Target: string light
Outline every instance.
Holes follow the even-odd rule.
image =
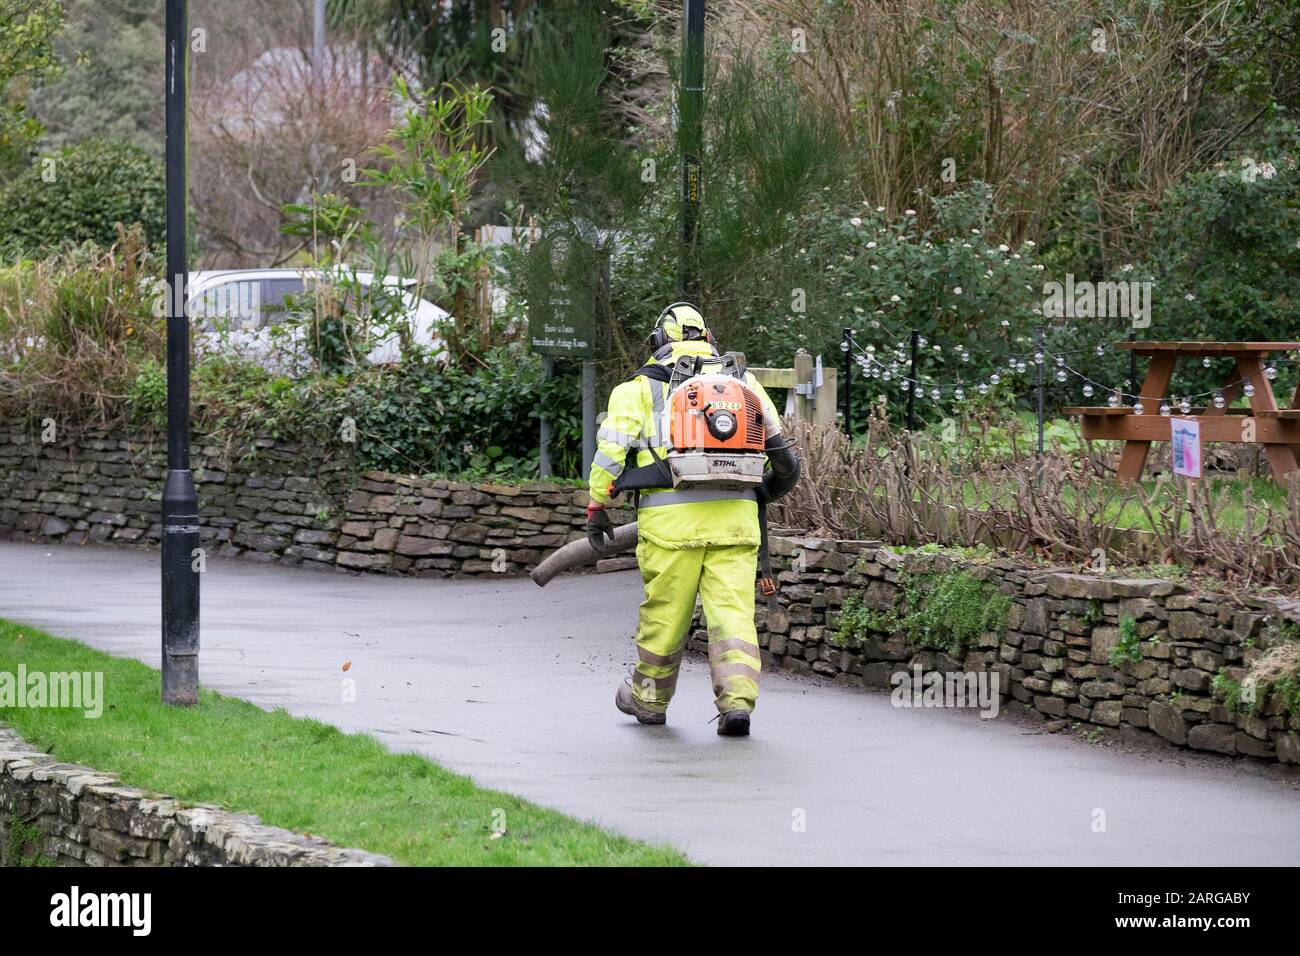
[[[1107,354],[1104,345],[1060,351],[1037,350],[1030,354],[1016,354],[1007,357],[1007,369],[1022,375],[1028,369],[1027,360],[1041,366],[1050,358],[1056,369],[1055,380],[1064,384],[1072,375],[1082,380],[1081,390],[1084,397],[1091,399],[1101,390],[1108,394],[1107,405],[1117,409],[1132,400],[1131,410],[1134,415],[1144,414],[1146,401],[1157,401],[1162,416],[1171,416],[1176,408],[1183,415],[1191,414],[1195,399],[1205,399],[1217,409],[1224,409],[1228,403],[1223,387],[1194,395],[1167,397],[1130,394],[1123,388],[1098,383],[1071,366],[1066,359],[1067,355],[1091,352],[1103,357]],[[964,402],[972,392],[985,396],[1003,380],[1003,374],[993,370],[984,379],[973,382],[955,382],[939,383],[912,378],[905,367],[908,362],[905,343],[887,347],[893,350],[888,365],[883,361],[874,345],[858,346],[850,334],[841,344],[842,350],[851,351],[856,347],[860,353],[853,358],[868,377],[885,381],[897,381],[902,391],[940,401],[948,392],[957,402]],[[1251,377],[1260,373],[1273,382],[1279,376],[1279,366],[1300,366],[1300,351],[1296,359],[1270,363],[1258,372],[1252,373],[1228,387],[1241,390],[1248,399],[1258,390]],[[956,344],[952,348],[962,363],[970,363],[972,354],[966,344]],[[917,345],[926,348],[931,343],[923,336],[918,336]],[[1202,358],[1202,366],[1209,369],[1213,364],[1210,356]],[[933,351],[940,354],[943,350],[942,344],[934,344]]]

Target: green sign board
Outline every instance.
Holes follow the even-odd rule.
[[[596,355],[596,316],[598,281],[601,257],[593,248],[567,230],[554,230],[535,241],[529,251],[529,337],[532,350],[542,354],[590,359]]]

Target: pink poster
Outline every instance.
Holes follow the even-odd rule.
[[[1190,419],[1172,418],[1171,423],[1171,433],[1173,468],[1174,474],[1197,478],[1202,477],[1202,455],[1200,425],[1199,421]]]

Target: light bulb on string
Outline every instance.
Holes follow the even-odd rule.
[[[1159,410],[1161,415],[1167,417],[1172,414],[1172,409],[1167,401],[1162,401]]]
[[[1256,390],[1254,384],[1250,382],[1246,382],[1242,389],[1245,396],[1250,397],[1254,395]]]
[[[981,395],[987,395],[989,391],[989,387],[987,383],[980,383],[977,388],[978,393]]]
[[[1186,415],[1190,413],[1192,407],[1190,402],[1185,396],[1179,403],[1179,408],[1182,414]]]
[[[1275,365],[1270,364],[1265,369],[1265,377],[1270,380],[1276,380],[1278,373],[1278,371]]]
[[[1068,376],[1066,370],[1062,368],[1057,370],[1056,375],[1056,379],[1060,382],[1065,382]]]
[[[1098,344],[1095,348],[1095,354],[1100,357],[1104,357],[1105,353],[1104,345]]]
[[[1226,401],[1222,393],[1218,391],[1216,391],[1213,398],[1213,403],[1215,407],[1221,409],[1225,407]]]
[[[1213,363],[1211,357],[1206,357],[1202,359],[1202,364],[1204,368],[1211,368]]]
[[[1132,408],[1134,415],[1143,415],[1145,410],[1143,403],[1140,400],[1135,402]]]
[[[1121,402],[1120,392],[1116,391],[1111,393],[1108,399],[1108,405],[1113,408],[1118,407]]]
[[[1022,361],[1018,361],[1015,368],[1018,373],[1023,373],[1026,369],[1026,363]]]
[[[1000,377],[999,373],[993,372],[989,377],[989,384],[996,386],[1000,381]]]
[[[910,392],[912,386],[910,380],[904,378],[900,383],[902,391],[906,392]]]
[[[1089,383],[1085,383],[1082,389],[1083,397],[1090,398],[1094,395],[1094,387]]]
[[[1033,358],[1034,363],[1039,365],[1043,364],[1045,357],[1044,352],[1038,351],[1034,353]]]
[[[932,399],[937,401],[941,399],[942,393],[940,389],[936,387],[931,389],[930,395]]]

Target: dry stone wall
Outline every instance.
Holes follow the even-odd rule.
[[[539,482],[519,486],[426,479],[375,472],[359,473],[350,459],[263,439],[246,460],[231,460],[226,450],[196,440],[192,454],[204,545],[213,555],[319,568],[450,577],[528,571],[550,550],[584,534],[586,490],[561,483]],[[43,444],[35,433],[0,426],[0,537],[28,541],[157,546],[160,537],[159,496],[165,468],[165,450],[161,442],[99,433],[84,433]],[[615,512],[616,523],[632,519],[628,512]]]
[[[363,851],[338,847],[322,839],[264,825],[258,818],[205,805],[185,806],[168,797],[124,785],[116,778],[80,765],[65,763],[28,745],[13,732],[0,727],[0,866],[34,865],[101,866],[393,866],[389,857]]]
[[[967,563],[942,553],[896,552],[873,543],[776,535],[773,541],[773,563],[782,586],[774,609],[759,603],[759,632],[765,667],[818,675],[846,684],[890,688],[894,675],[919,666],[924,672],[998,672],[1002,696],[1022,702],[1047,720],[1113,729],[1124,734],[1153,733],[1180,747],[1300,764],[1300,716],[1286,712],[1280,694],[1261,698],[1264,713],[1233,713],[1211,690],[1216,674],[1241,682],[1250,663],[1281,642],[1300,639],[1300,601],[1265,596],[1198,593],[1174,580],[1120,578],[1030,566],[1009,560]],[[956,573],[967,573],[1010,600],[1003,633],[986,632],[956,654],[916,647],[898,633],[868,633],[862,641],[847,645],[836,639],[842,613],[851,598],[881,615],[903,607],[903,581]],[[1137,659],[1111,660],[1125,620],[1135,629]],[[707,632],[698,617],[690,645],[701,652],[707,648]]]

